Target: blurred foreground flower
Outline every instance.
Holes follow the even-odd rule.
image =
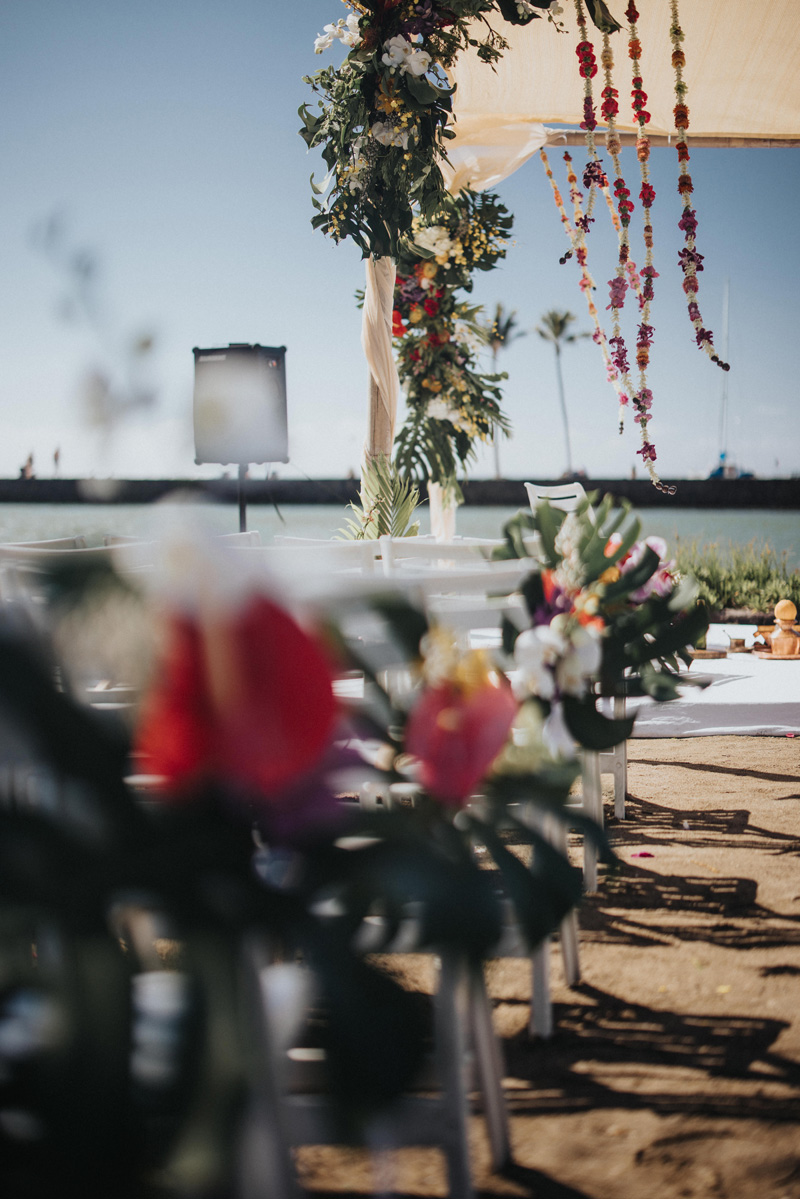
[[[658,556],[659,563],[657,568],[642,586],[630,593],[630,600],[634,603],[642,603],[651,596],[664,597],[672,591],[680,578],[674,559],[668,559],[668,550],[666,541],[659,536],[649,536],[643,540],[635,542],[627,554],[620,558],[618,564],[620,574],[625,575],[639,566],[648,548]],[[617,533],[613,533],[607,542],[606,552],[609,556],[620,547],[623,538]]]
[[[420,760],[420,781],[434,798],[449,806],[461,806],[477,787],[506,743],[518,708],[509,686],[491,666],[488,658],[482,651],[471,651],[460,657],[448,652],[435,637],[428,644],[427,667],[429,682],[407,719],[405,748]]]
[[[329,662],[320,644],[280,607],[263,595],[251,594],[237,608],[168,614],[165,651],[155,671],[153,686],[142,704],[135,747],[143,757],[145,771],[162,777],[164,790],[178,801],[189,800],[208,785],[223,784],[227,791],[251,802],[270,827],[270,812],[277,827],[292,810],[324,806],[318,776],[332,742],[338,714]]]

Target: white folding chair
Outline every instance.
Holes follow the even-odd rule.
[[[451,1199],[472,1199],[474,1194],[469,1157],[470,1071],[482,1096],[494,1168],[501,1169],[510,1159],[510,1141],[502,1078],[501,1051],[491,1023],[491,1008],[482,971],[469,968],[464,959],[447,951],[439,957],[438,985],[434,999],[434,1057],[424,1067],[417,1088],[401,1096],[387,1111],[365,1123],[362,1143],[374,1152],[414,1145],[440,1146],[446,1158]],[[281,1038],[271,1073],[278,1085],[279,1124],[289,1146],[341,1143],[342,1136],[325,1090],[325,1051],[294,1047],[300,1020],[290,1036]],[[268,966],[260,972],[267,1027],[280,1024],[281,969]],[[401,928],[402,952],[413,951],[414,932]],[[274,1199],[282,1199],[293,1192],[277,1190]]]
[[[574,512],[582,501],[586,499],[586,491],[579,481],[566,481],[562,484],[546,486],[531,482],[524,482],[531,509],[535,511],[536,505],[546,500],[551,506],[567,512]]]
[[[85,537],[81,535],[70,536],[41,540],[4,543],[5,547],[12,548],[47,550],[66,550],[82,548],[86,548],[87,543]]]

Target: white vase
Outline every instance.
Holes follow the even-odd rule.
[[[455,537],[457,503],[452,489],[443,487],[439,483],[428,481],[428,492],[431,532],[437,541],[450,541]]]

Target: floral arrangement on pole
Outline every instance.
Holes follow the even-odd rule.
[[[499,432],[508,435],[508,423],[500,408],[502,374],[484,374],[479,368],[478,353],[486,341],[485,324],[480,320],[481,309],[467,304],[458,293],[471,291],[473,271],[491,270],[506,253],[506,240],[514,220],[495,194],[464,191],[446,201],[432,225],[415,218],[410,237],[402,243],[398,258],[393,329],[399,374],[410,412],[394,444],[397,466],[406,478],[425,478],[457,491],[456,474],[474,455],[475,442],[491,440]]]
[[[444,72],[468,46],[473,48],[487,65],[500,58],[508,43],[488,22],[493,15],[517,26],[544,16],[556,21],[562,6],[553,0],[344,0],[351,12],[317,38],[315,49],[320,53],[339,39],[349,51],[340,68],[328,67],[305,80],[321,98],[319,115],[301,105],[302,135],[310,148],[321,148],[329,173],[323,184],[313,185],[316,213],[311,224],[340,241],[350,236],[366,256],[397,256],[400,238],[410,232],[415,213],[427,221],[438,213],[446,194],[439,164],[446,154],[453,91]],[[611,19],[602,0],[590,0],[591,17],[601,25]]]
[[[633,719],[609,720],[597,708],[598,696],[646,694],[663,701],[677,696],[679,660],[691,662],[688,651],[707,630],[708,616],[692,579],[681,579],[661,539],[640,540],[641,526],[626,503],[614,514],[612,497],[606,496],[596,510],[587,502],[568,515],[543,502],[532,514],[521,513],[505,526],[506,545],[494,553],[496,557],[528,557],[524,537],[534,529],[541,538],[544,565],[532,572],[521,588],[531,625],[524,630],[507,620],[504,627],[504,645],[516,668],[515,694],[536,696],[547,714],[543,738],[554,755],[573,757],[576,743],[593,751],[611,748],[631,735]]]
[[[378,900],[388,915],[382,941],[371,940],[370,948],[378,951],[394,936],[400,916],[412,904],[418,920],[418,946],[438,945],[445,929],[476,963],[499,943],[504,923],[502,891],[509,897],[531,948],[538,944],[581,899],[581,874],[536,831],[525,825],[510,804],[540,804],[569,821],[564,805],[578,771],[577,761],[554,761],[542,739],[542,721],[536,706],[517,700],[500,666],[484,651],[464,650],[456,634],[442,625],[430,626],[424,613],[396,596],[368,601],[370,616],[385,621],[380,671],[370,665],[369,648],[356,638],[342,640],[342,655],[366,677],[364,699],[352,718],[370,731],[374,769],[371,793],[384,801],[370,811],[362,809],[357,831],[378,840],[340,900],[347,907],[356,902],[365,913]],[[537,846],[530,868],[509,850],[503,834],[510,830],[514,841]],[[483,845],[498,871],[486,871],[475,859],[474,845]],[[607,856],[609,849],[600,829],[588,821],[587,833]],[[394,647],[396,668],[385,673],[386,649]],[[435,876],[419,869],[429,861],[437,866]]]

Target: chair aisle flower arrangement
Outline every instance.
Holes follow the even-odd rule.
[[[0,811],[0,1141],[10,1195],[74,1182],[99,1197],[155,1184],[168,1194],[289,1195],[295,1186],[291,1147],[307,1138],[363,1140],[374,1146],[434,1141],[446,1152],[453,1195],[470,1196],[466,1052],[471,1046],[496,1168],[511,1153],[499,1061],[481,963],[501,951],[512,925],[526,952],[536,954],[581,900],[581,874],[565,856],[566,829],[576,826],[603,851],[602,829],[568,803],[579,768],[575,745],[597,750],[627,730],[598,714],[596,688],[614,689],[632,664],[656,695],[672,688],[669,661],[700,627],[681,590],[630,603],[659,565],[651,550],[624,575],[618,565],[636,541],[627,529],[616,547],[608,540],[624,523],[601,504],[593,524],[580,512],[565,520],[545,507],[505,529],[505,553],[524,553],[514,570],[471,569],[469,586],[520,595],[531,626],[523,630],[519,605],[510,604],[497,650],[473,649],[433,603],[463,571],[452,567],[366,572],[348,589],[338,575],[293,599],[285,578],[280,600],[261,553],[201,537],[156,548],[152,570],[113,577],[110,563],[63,575],[33,616],[20,599],[4,604],[0,685],[6,713],[2,753],[26,760],[38,786],[3,796]],[[91,622],[95,588],[119,588],[133,655],[150,662],[149,676],[123,713],[87,707],[85,687],[54,652],[65,611],[74,637],[80,607]],[[441,962],[432,1041],[425,1007],[374,956],[413,949]],[[313,1048],[323,1081],[291,1080]],[[362,677],[359,694],[343,704],[335,680]],[[526,558],[532,531],[539,534],[546,566]],[[420,1082],[430,1044],[436,1051],[435,1079]],[[130,619],[136,601],[146,619]],[[660,655],[668,670],[649,670]]]
[[[529,869],[502,844],[503,806],[470,807],[473,796],[508,740],[519,706],[503,673],[481,654],[438,648],[423,614],[381,578],[381,591],[345,600],[338,582],[327,603],[321,579],[313,607],[277,597],[260,558],[208,538],[155,548],[153,570],[118,579],[106,564],[62,577],[32,616],[21,600],[4,604],[0,685],[4,706],[3,745],[28,760],[38,789],[4,797],[0,812],[0,1118],[3,1177],[13,1195],[72,1185],[102,1197],[156,1185],[165,1194],[288,1195],[295,1185],[290,1149],[299,1134],[284,1083],[286,1050],[318,1033],[325,1058],[324,1097],[337,1137],[379,1136],[380,1144],[425,1132],[446,1150],[454,1195],[471,1193],[463,1051],[471,1040],[498,1167],[509,1152],[498,1057],[480,965],[501,938],[509,896],[531,948],[580,900],[579,873],[535,831],[524,836],[538,848]],[[94,589],[118,589],[128,605],[133,584],[149,620],[133,621],[128,631],[151,675],[125,713],[94,710],[53,649],[64,613],[94,612]],[[418,1000],[375,964],[374,952],[393,949],[398,934],[442,961],[437,1032],[439,1109],[409,1108],[428,1045],[428,1022]],[[371,610],[387,629],[378,673],[336,627],[342,606]],[[416,802],[364,807],[356,797],[366,783],[413,785]],[[345,707],[334,697],[334,678],[358,664],[366,677],[363,700]],[[575,771],[560,767],[536,784],[549,801],[564,798]],[[400,677],[391,664],[410,666],[413,682],[396,695],[378,682]],[[498,870],[483,870],[473,850],[480,839]]]

